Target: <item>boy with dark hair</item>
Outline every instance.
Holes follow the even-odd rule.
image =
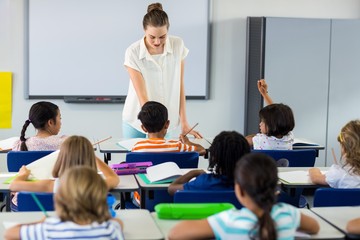
[[[142,106],[141,110],[138,115],[138,119],[142,122],[142,128],[148,135],[148,139],[137,142],[134,146],[132,150],[134,152],[172,152],[193,151],[197,151],[201,155],[205,155],[205,149],[201,145],[193,143],[184,135],[180,135],[180,140],[166,140],[165,138],[170,122],[168,119],[168,115],[167,108],[162,104],[158,102],[152,101],[148,101]]]

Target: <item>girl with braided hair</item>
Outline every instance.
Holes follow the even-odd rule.
[[[270,157],[266,155],[257,153],[250,153],[241,158],[241,160],[237,162],[235,170],[235,192],[238,199],[244,207],[240,210],[234,209],[224,211],[202,220],[193,220],[181,222],[172,229],[169,234],[169,239],[183,239],[206,238],[227,239],[294,239],[296,230],[298,229],[307,233],[314,234],[319,231],[319,225],[315,219],[301,213],[299,209],[284,203],[277,203],[277,196],[276,191],[278,179],[275,161]]]
[[[58,106],[50,102],[41,101],[32,105],[30,109],[28,118],[25,122],[22,129],[20,139],[14,143],[12,150],[15,151],[33,151],[58,150],[61,144],[66,137],[64,136],[58,136],[61,126],[61,115]],[[36,135],[28,138],[25,137],[25,133],[27,129],[30,124],[32,124],[36,130]]]

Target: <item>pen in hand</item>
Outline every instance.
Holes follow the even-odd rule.
[[[199,123],[197,123],[185,134],[183,135],[185,136],[191,132]]]

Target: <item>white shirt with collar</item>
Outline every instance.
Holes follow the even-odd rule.
[[[173,130],[178,127],[179,123],[180,103],[181,69],[181,63],[185,58],[189,51],[184,45],[183,39],[173,36],[168,36],[164,48],[164,52],[159,55],[151,55],[145,46],[144,37],[140,40],[134,43],[128,47],[125,53],[125,58],[124,65],[138,71],[142,74],[144,81],[149,101],[156,101],[164,104],[167,108],[170,122],[169,131]],[[129,124],[133,127],[142,132],[140,121],[136,118],[141,108],[140,103],[131,80],[130,80],[128,92],[123,110],[123,121]]]

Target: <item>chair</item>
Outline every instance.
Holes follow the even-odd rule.
[[[35,201],[32,195],[33,193],[37,197],[39,201],[46,211],[54,211],[54,202],[53,197],[54,199],[54,193],[26,192],[19,192],[17,197],[18,205],[18,211],[42,211],[38,205]]]
[[[226,203],[230,203],[234,205],[234,206],[239,209],[243,207],[236,197],[235,192],[234,190],[227,190],[207,191],[203,190],[199,191],[195,190],[179,190],[181,191],[177,191],[174,195],[174,203]]]
[[[162,163],[171,161],[176,163],[180,168],[197,168],[198,166],[199,155],[198,152],[130,152],[126,154],[126,162],[139,162],[150,161],[155,165]]]
[[[329,188],[317,188],[314,194],[313,206],[316,207],[342,206],[360,206],[360,188],[347,189]]]
[[[304,149],[300,150],[252,150],[252,152],[263,153],[270,156],[276,160],[276,161],[282,159],[287,159],[289,162],[289,167],[313,167],[315,163],[316,155],[316,150],[314,149]]]
[[[180,168],[198,168],[198,162],[199,156],[198,152],[130,152],[126,154],[126,162],[138,162],[151,161],[155,165],[162,163],[171,161],[176,163]],[[146,197],[145,199],[146,204],[145,208],[150,211],[154,211],[154,206],[159,203],[164,203],[173,202],[173,197],[168,194],[167,190],[150,190],[146,192],[146,196],[140,196],[142,197]],[[132,204],[127,201],[125,204],[126,208],[133,208]]]
[[[11,172],[18,172],[20,168],[24,165],[26,165],[49,154],[53,152],[54,151],[11,151],[7,153],[7,163],[8,171]]]

